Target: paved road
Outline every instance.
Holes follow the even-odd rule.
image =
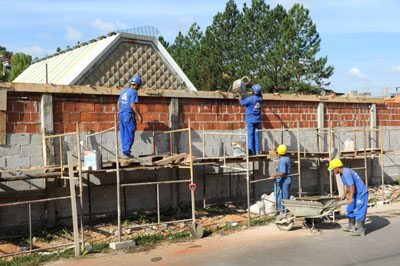
[[[384,206],[368,215],[366,225],[367,233],[366,237],[352,237],[347,233],[341,231],[341,227],[347,220],[343,219],[335,223],[320,225],[320,231],[312,233],[307,229],[301,227],[301,223],[297,223],[292,231],[286,232],[281,232],[273,225],[252,228],[224,236],[214,236],[196,240],[174,243],[162,244],[151,250],[142,252],[126,253],[121,252],[98,257],[78,260],[54,262],[48,265],[92,265],[99,266],[106,265],[181,266],[185,265],[189,266],[206,265],[214,266],[257,265],[294,265],[298,266],[337,265],[400,265],[400,204],[396,203],[389,207]]]

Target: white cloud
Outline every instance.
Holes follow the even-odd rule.
[[[392,68],[392,72],[397,73],[395,74],[400,74],[400,65],[396,65],[398,66],[393,66]]]
[[[348,74],[351,78],[356,79],[363,80],[367,80],[368,78],[366,74],[362,73],[360,69],[356,67],[354,67],[349,70],[348,69]]]
[[[93,27],[101,30],[105,32],[108,32],[116,30],[120,30],[129,28],[130,27],[122,22],[118,21],[114,22],[116,23],[104,21],[98,18],[95,20],[88,23]]]
[[[65,38],[70,41],[81,41],[83,37],[83,35],[79,30],[72,27],[71,26],[67,26],[67,33],[65,34]]]
[[[21,52],[32,56],[32,58],[39,57],[39,58],[44,56],[45,55],[45,51],[38,45],[37,44],[31,47],[26,47],[21,49]]]

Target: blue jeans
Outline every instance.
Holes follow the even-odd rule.
[[[354,218],[357,220],[365,221],[366,217],[368,202],[368,193],[365,194],[357,197],[353,197],[353,203],[348,205],[347,206],[347,214],[349,218]]]
[[[292,182],[292,178],[290,177],[287,177],[283,178],[278,178],[275,183],[274,190],[276,201],[278,205],[280,211],[284,209],[284,205],[283,205],[281,200],[284,199],[288,199],[290,198],[289,194],[289,190]]]
[[[123,154],[129,156],[131,153],[131,148],[134,142],[136,126],[136,121],[134,115],[134,113],[126,112],[121,112],[120,114],[119,112],[121,138],[122,148]]]
[[[252,154],[259,154],[260,152],[259,133],[259,132],[255,130],[260,129],[260,127],[261,123],[248,123],[248,142],[249,152]]]

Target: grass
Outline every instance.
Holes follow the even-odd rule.
[[[38,253],[33,253],[28,255],[15,257],[14,259],[10,261],[0,260],[0,266],[35,266],[43,264],[43,263],[58,260],[64,258],[74,258],[74,249],[69,249],[62,252],[48,255],[42,255]],[[160,233],[152,235],[137,236],[130,239],[134,240],[138,246],[145,245],[152,245],[158,242],[162,241],[182,239],[190,237],[190,233],[187,231],[184,232],[172,233],[166,235]],[[209,235],[222,229],[223,232],[239,230],[244,226],[247,226],[247,222],[243,222],[233,226],[232,223],[226,225],[222,228],[215,229],[210,231],[205,229],[205,235]],[[94,244],[92,244],[92,253],[105,253],[110,252],[109,243],[105,242]],[[274,221],[275,217],[266,217],[262,218],[252,219],[251,224],[253,226],[258,226],[267,224]],[[48,241],[56,237],[56,235],[46,232],[42,232],[41,237],[44,240]],[[58,233],[65,234],[71,234],[65,227],[56,232]],[[142,217],[145,221],[147,217]]]
[[[394,179],[394,185],[399,185],[400,183],[400,179],[399,178],[395,178],[397,179]]]

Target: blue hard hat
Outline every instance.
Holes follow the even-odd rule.
[[[130,81],[130,83],[133,85],[139,84],[137,85],[142,85],[142,79],[138,76],[133,77]]]
[[[258,84],[256,84],[252,86],[252,88],[255,94],[260,94],[262,90],[261,86]]]

